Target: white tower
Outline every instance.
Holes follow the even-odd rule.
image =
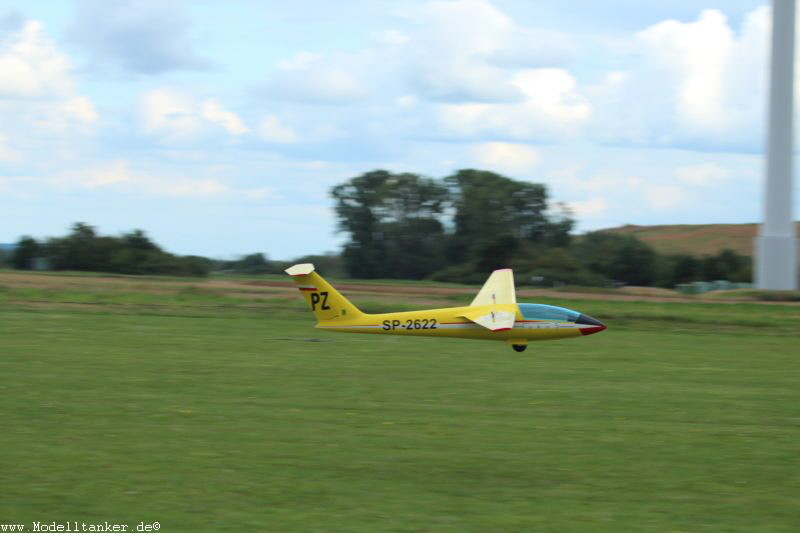
[[[765,188],[765,214],[755,244],[756,259],[755,268],[756,288],[776,290],[796,290],[798,285],[798,247],[793,220],[792,202],[793,194],[793,166],[792,161],[794,108],[793,104],[794,86],[795,0],[772,0],[772,25],[767,153]]]

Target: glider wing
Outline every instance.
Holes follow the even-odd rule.
[[[517,310],[516,305],[506,305],[500,305],[482,306],[463,314],[462,316],[492,331],[501,331],[513,329]]]

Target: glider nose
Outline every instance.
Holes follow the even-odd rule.
[[[579,318],[574,322],[579,325],[580,329],[582,335],[588,335],[600,332],[607,329],[605,325],[598,320],[594,318],[584,314],[580,314]]]

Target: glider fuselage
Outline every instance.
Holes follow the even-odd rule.
[[[464,314],[477,309],[472,306],[459,307],[375,314],[364,314],[354,319],[346,320],[322,321],[316,325],[317,328],[332,331],[355,333],[404,335],[499,340],[506,340],[524,339],[529,341],[555,339],[580,336],[583,329],[587,333],[593,327],[569,322],[524,319],[518,311],[512,328],[492,331],[483,326],[464,318]]]
[[[571,309],[542,304],[523,303],[517,304],[512,272],[509,268],[494,271],[469,306],[374,314],[364,313],[350,302],[316,272],[312,264],[299,264],[286,269],[317,319],[316,328],[330,331],[355,333],[467,338],[505,341],[519,351],[523,351],[529,341],[555,339],[587,335],[607,329],[601,322]]]

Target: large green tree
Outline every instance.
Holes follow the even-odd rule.
[[[339,221],[338,228],[351,236],[344,248],[343,255],[346,269],[351,276],[367,278],[423,278],[444,265],[443,243],[444,229],[441,219],[447,198],[447,188],[434,180],[409,173],[396,174],[383,170],[376,170],[354,178],[333,188],[331,193],[335,201],[335,208]]]
[[[476,270],[484,272],[507,265],[510,259],[526,244],[539,244],[542,249],[552,245],[567,245],[573,222],[568,212],[564,210],[556,217],[551,217],[548,212],[548,197],[546,187],[541,184],[515,180],[492,172],[465,168],[444,179],[450,191],[454,210],[453,231],[448,251],[450,260],[454,263],[474,262]]]
[[[331,193],[336,203],[335,208],[338,218],[338,229],[350,234],[350,240],[344,247],[343,256],[348,273],[352,276],[365,278],[377,277],[384,249],[380,233],[380,210],[383,200],[385,185],[390,176],[390,172],[378,170],[363,174],[333,188]]]
[[[485,276],[486,272],[508,265],[513,257],[530,253],[532,246],[547,247],[567,245],[573,222],[569,212],[563,209],[555,216],[548,212],[547,193],[544,185],[514,180],[492,172],[464,169],[442,180],[435,180],[408,173],[393,173],[383,170],[369,172],[336,186],[332,190],[340,231],[348,233],[350,238],[342,252],[347,273],[357,277],[421,278],[447,267],[447,272],[462,280],[471,280],[474,274]]]

